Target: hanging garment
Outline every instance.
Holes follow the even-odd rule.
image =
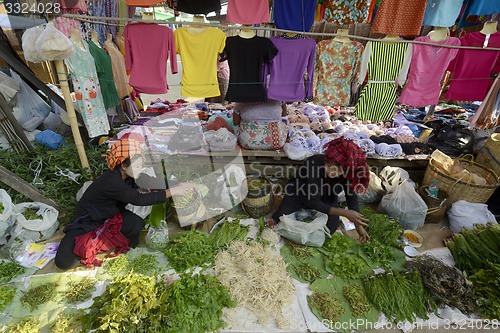
[[[271,62],[278,52],[275,46],[268,38],[256,36],[247,39],[239,36],[227,37],[223,58],[228,60],[230,71],[229,87],[226,96],[226,101],[245,102],[264,102],[267,98],[263,78],[263,64]]]
[[[242,24],[259,24],[261,23],[270,22],[269,8],[269,4],[268,0],[255,0],[251,1],[245,0],[228,0],[226,21],[228,22]]]
[[[316,0],[274,0],[274,17],[276,28],[304,32],[309,32],[314,21],[316,6]]]
[[[125,60],[126,67],[130,72],[129,84],[133,87],[136,92],[151,94],[162,94],[167,92],[168,88],[166,76],[166,68],[167,60],[170,59],[170,66],[172,74],[178,73],[175,44],[173,31],[168,27],[150,23],[135,23],[126,25],[124,33],[126,55]]]
[[[312,96],[312,89],[314,73],[314,63],[316,42],[312,39],[308,38],[296,39],[286,39],[275,36],[270,38],[272,42],[278,50],[278,53],[269,65],[265,66],[265,78],[270,73],[270,78],[267,93],[267,98],[281,101],[290,102],[301,101]]]
[[[98,76],[104,103],[106,110],[117,106],[121,104],[116,88],[113,78],[113,73],[111,59],[110,55],[102,48],[96,45],[92,40],[88,42],[90,52],[94,59]]]
[[[118,37],[117,35],[116,40],[117,40],[119,49],[125,60],[125,44],[124,37],[122,36]]]
[[[465,101],[482,101],[486,95],[490,85],[494,80],[491,78],[492,72],[497,73],[495,66],[500,56],[500,51],[493,51],[460,49],[456,57],[447,69],[453,73],[452,81],[448,90],[444,97],[447,99]],[[475,32],[464,35],[460,40],[462,46],[469,46],[482,47],[485,43],[486,38],[488,38],[487,47],[496,48],[500,48],[500,33],[485,35],[480,32]]]
[[[88,1],[88,7],[89,15],[99,17],[118,17],[118,0],[99,0],[97,1]],[[114,37],[116,36],[117,26],[115,25],[108,25],[93,23],[92,22],[87,30],[89,32],[93,30],[97,32],[99,41],[104,42],[106,39],[106,33],[110,33]]]
[[[74,102],[75,108],[81,115],[90,138],[96,137],[100,135],[107,135],[110,129],[109,123],[104,105],[100,86],[96,70],[94,59],[89,51],[89,47],[86,41],[81,41],[86,49],[74,44],[76,52],[74,56],[64,60],[69,69],[75,94],[76,101]]]
[[[407,71],[411,57],[411,47],[405,43],[395,43],[371,42],[367,43],[363,56],[363,61],[358,83],[363,82],[366,71],[365,63],[368,62],[368,82],[362,91],[355,109],[355,115],[361,120],[367,120],[376,121],[392,119],[395,107],[396,95],[396,84],[402,85],[405,81]]]
[[[374,33],[390,34],[404,36],[418,36],[420,33],[424,16],[427,0],[383,0],[379,7],[375,17],[371,32]]]
[[[478,109],[470,121],[471,126],[477,128],[494,128],[500,125],[500,77],[498,75],[483,102]]]
[[[352,92],[352,86],[359,74],[361,65],[361,58],[364,48],[361,43],[353,41],[345,43],[337,41],[333,40],[324,40],[318,43],[316,49],[316,66],[315,70],[316,74],[314,86],[314,98],[315,104],[329,106],[345,106],[349,105]]]
[[[217,76],[217,64],[218,56],[224,49],[226,38],[225,33],[219,29],[210,27],[199,33],[192,32],[189,27],[181,27],[174,31],[176,52],[181,55],[182,67],[182,80],[181,93],[183,96],[198,97],[212,97],[220,95]]]
[[[491,15],[495,14],[500,13],[500,1],[496,0],[475,0],[470,8],[468,15]]]
[[[205,15],[211,12],[215,12],[220,11],[221,7],[220,0],[178,0],[177,7],[176,5],[176,10],[186,13],[193,14],[203,14]]]
[[[122,54],[118,48],[114,43],[110,41],[106,41],[104,44],[105,49],[110,54],[111,59],[113,78],[118,95],[119,99],[125,97],[129,95],[129,91],[128,78],[126,71],[124,58]]]
[[[463,0],[428,0],[424,16],[423,25],[426,26],[449,27],[454,26],[462,7]]]
[[[319,22],[325,19],[326,3],[327,2],[325,2],[321,4],[318,2],[316,6],[316,11],[315,15],[314,22]]]
[[[400,96],[400,102],[410,106],[418,107],[436,104],[438,103],[441,87],[441,80],[449,64],[456,56],[459,50],[457,49],[438,47],[428,45],[414,44],[413,47],[410,69],[406,85]],[[433,42],[429,36],[423,36],[414,40],[416,41],[438,43],[451,46],[461,46],[459,38],[451,37],[445,41],[437,42]]]
[[[326,0],[325,20],[334,23],[338,25],[347,25],[359,23],[363,23],[366,21],[370,4],[370,0]]]

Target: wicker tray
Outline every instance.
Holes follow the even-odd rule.
[[[500,133],[494,133],[485,143],[483,147],[480,150],[476,159],[477,163],[484,165],[492,169],[496,174],[496,175],[500,177]]]
[[[431,159],[426,170],[422,186],[428,186],[432,180],[436,180],[438,189],[447,193],[448,195],[448,206],[459,200],[464,200],[473,203],[485,203],[493,193],[499,184],[498,178],[493,171],[477,163],[461,159],[462,166],[468,171],[482,176],[486,181],[488,185],[478,185],[465,182],[459,179],[454,178],[446,174],[433,164],[434,159]]]

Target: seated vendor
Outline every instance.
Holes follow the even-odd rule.
[[[328,215],[327,226],[331,233],[335,232],[339,225],[339,216],[343,216],[353,222],[359,237],[362,242],[369,240],[369,236],[364,227],[368,221],[359,211],[358,198],[356,192],[364,193],[369,183],[369,170],[364,151],[351,141],[341,137],[325,144],[325,154],[312,156],[305,160],[304,164],[298,168],[295,178],[291,179],[284,189],[285,195],[278,209],[272,216],[274,221],[278,222],[281,216],[290,214],[303,209],[314,209]],[[344,191],[348,209],[339,208],[339,195]]]
[[[145,224],[143,218],[124,208],[128,204],[139,206],[147,206],[164,202],[173,195],[185,195],[192,187],[188,184],[182,184],[169,188],[164,179],[156,178],[141,173],[143,160],[142,150],[139,142],[130,140],[123,140],[114,144],[110,149],[107,159],[109,169],[96,179],[87,189],[77,204],[72,221],[64,227],[65,236],[61,241],[55,259],[55,263],[58,268],[66,270],[75,267],[81,259],[76,253],[86,252],[87,248],[74,248],[79,236],[89,233],[102,226],[105,222],[116,221],[116,228],[121,227],[111,236],[117,238],[110,241],[124,242],[126,246],[134,248],[138,245],[140,232]],[[139,186],[150,189],[157,189],[148,191],[139,190]],[[91,246],[90,244],[79,245],[80,247]]]
[[[286,105],[274,100],[268,100],[267,102],[247,103],[235,103],[233,117],[235,127],[235,131],[237,135],[239,144],[245,149],[262,150],[276,150],[283,147],[287,138],[288,130],[287,126],[282,122],[281,117],[286,115]]]

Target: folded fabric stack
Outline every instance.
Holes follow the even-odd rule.
[[[401,156],[403,155],[403,151],[401,145],[397,144],[380,143],[375,145],[375,152],[379,155],[385,157],[396,157]]]

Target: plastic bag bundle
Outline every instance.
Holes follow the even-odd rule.
[[[149,226],[148,232],[146,236],[145,241],[148,247],[154,250],[163,250],[167,247],[169,240],[169,234],[167,224],[163,219],[158,227]]]
[[[46,61],[63,60],[72,57],[76,51],[72,42],[61,32],[55,28],[54,24],[49,23],[46,28],[39,37],[36,42],[35,47],[39,54],[42,59]]]
[[[24,58],[28,61],[32,62],[37,63],[44,61],[44,60],[41,56],[36,48],[36,43],[41,34],[43,33],[44,29],[38,26],[37,27],[33,27],[26,30],[22,36],[22,47],[24,54]]]
[[[375,203],[379,202],[385,193],[385,192],[382,186],[382,182],[380,178],[374,173],[370,171],[370,178],[369,185],[367,191],[363,194],[358,194],[358,198],[359,202],[364,203]]]
[[[221,128],[216,131],[208,131],[204,133],[205,140],[208,144],[211,151],[232,151],[235,149],[237,142],[237,138],[234,134],[230,132],[225,128]]]
[[[323,213],[314,211],[314,214],[311,215],[310,211],[299,211],[291,214],[281,216],[280,221],[274,228],[280,235],[298,244],[316,247],[321,247],[325,240],[325,234],[330,234],[326,225],[329,216]]]
[[[52,237],[59,225],[58,219],[59,212],[53,207],[40,202],[27,202],[16,205],[15,208],[17,212],[16,219],[13,229],[11,232],[11,239],[28,240],[38,242]],[[36,211],[36,213],[39,218],[27,219],[23,214],[27,209],[32,209]]]
[[[0,188],[0,245],[6,244],[6,238],[9,234],[9,229],[15,221],[15,211],[14,206],[10,197],[8,193],[4,190]]]
[[[485,224],[489,222],[496,223],[495,216],[488,210],[488,206],[486,204],[472,203],[462,200],[453,203],[451,209],[447,212],[450,224],[450,230],[455,233],[461,232],[463,226],[469,229],[473,229],[474,224]]]

